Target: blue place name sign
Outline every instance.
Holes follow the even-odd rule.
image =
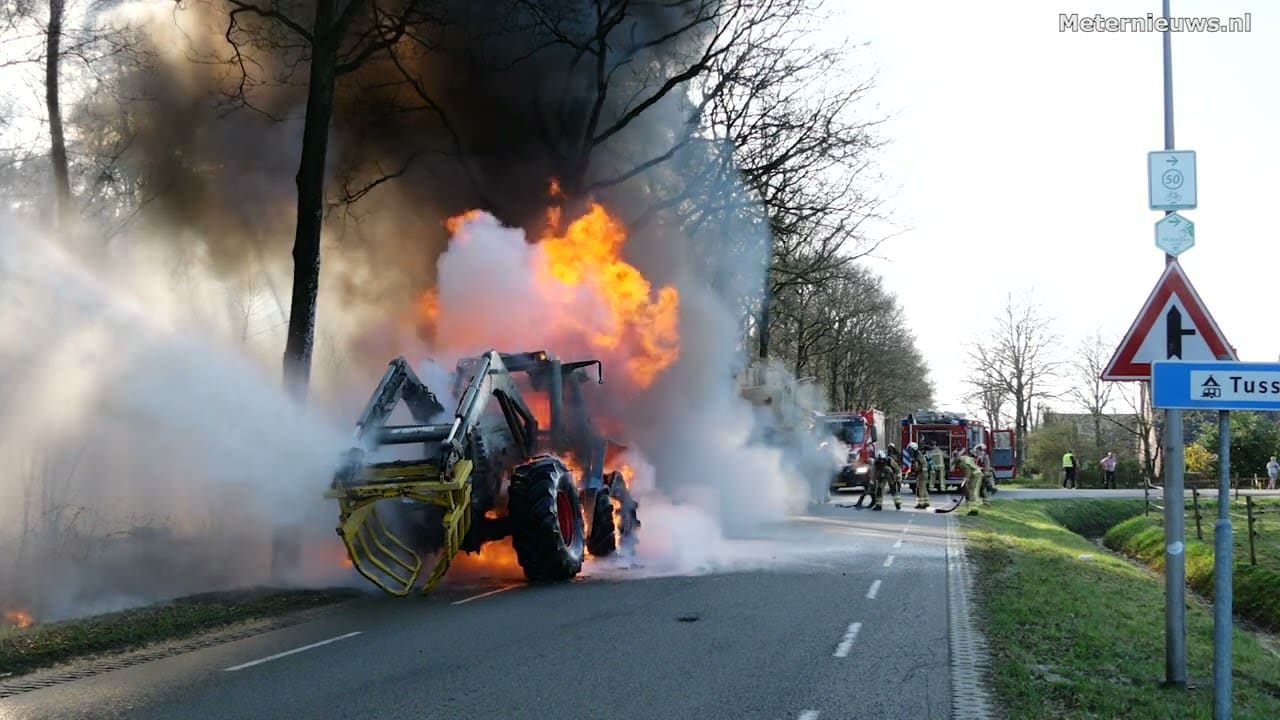
[[[1252,363],[1228,361],[1202,362],[1157,361],[1152,363],[1151,384],[1153,407],[1163,409],[1280,411],[1280,363]]]

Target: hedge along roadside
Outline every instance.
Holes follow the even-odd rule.
[[[1268,568],[1239,562],[1233,558],[1233,613],[1272,631],[1280,631],[1280,574]],[[1133,558],[1160,572],[1164,571],[1164,528],[1157,520],[1139,515],[1124,521],[1107,531],[1103,538],[1104,545],[1112,550]],[[1214,554],[1211,545],[1188,537],[1185,541],[1185,560],[1187,583],[1194,591],[1212,600],[1214,588],[1213,572]]]

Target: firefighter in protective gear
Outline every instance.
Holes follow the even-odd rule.
[[[913,466],[915,470],[915,491],[917,498],[915,509],[926,509],[930,506],[928,485],[933,475],[932,460],[928,453],[921,452],[917,444],[913,441],[909,446],[913,452]]]
[[[881,512],[884,493],[887,488],[893,496],[895,509],[900,510],[902,505],[899,493],[902,472],[899,458],[901,457],[894,445],[890,444],[887,448],[887,453],[877,458],[874,501],[872,509]]]
[[[929,452],[931,470],[930,481],[931,485],[939,492],[944,492],[946,488],[947,460],[946,453],[935,444]]]
[[[957,458],[956,467],[962,470],[965,476],[964,485],[964,499],[971,505],[967,515],[978,515],[978,507],[981,502],[979,498],[979,488],[982,482],[982,468],[966,450]]]
[[[994,491],[995,483],[995,474],[991,458],[985,445],[978,445],[976,449],[976,454],[975,458],[982,470],[982,480],[979,493],[981,497],[985,499]]]

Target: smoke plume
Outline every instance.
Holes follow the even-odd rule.
[[[93,273],[53,242],[5,222],[0,233],[0,434],[6,473],[0,484],[0,589],[0,605],[27,605],[40,621],[117,608],[181,594],[261,583],[271,578],[272,529],[291,525],[309,533],[317,553],[334,552],[333,513],[319,495],[348,434],[329,422],[302,414],[281,392],[279,382],[238,351],[214,318],[199,318],[200,303],[185,304],[166,285],[166,267],[144,253],[130,253],[110,265],[128,272]],[[305,582],[341,581],[335,559],[313,558]]]

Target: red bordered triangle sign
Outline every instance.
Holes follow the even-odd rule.
[[[1177,261],[1168,265],[1101,376],[1102,380],[1117,381],[1150,380],[1152,361],[1177,360],[1206,362],[1221,360],[1223,355],[1237,361],[1236,353],[1214,320]]]

